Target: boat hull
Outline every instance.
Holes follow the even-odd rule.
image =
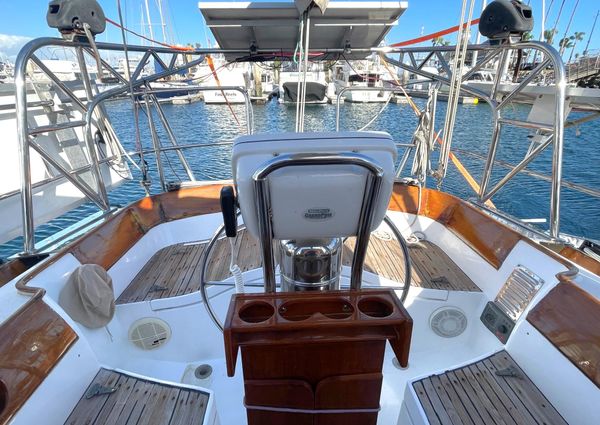
[[[312,104],[327,103],[327,85],[316,81],[306,81],[306,95],[305,99],[307,104]],[[298,82],[289,81],[282,84],[280,91],[280,100],[284,103],[296,103],[298,98]],[[303,83],[299,83],[301,88]]]

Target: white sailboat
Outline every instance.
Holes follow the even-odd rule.
[[[306,104],[325,104],[328,100],[327,96],[328,88],[328,84],[325,78],[325,74],[316,67],[313,67],[313,70],[306,72],[306,81],[304,79],[304,75],[296,71],[281,71],[279,85],[279,103],[296,103],[298,99],[298,89],[302,90],[305,81],[306,83]],[[298,79],[302,80],[298,84]]]
[[[204,100],[206,104],[222,104],[226,103],[235,104],[241,104],[245,102],[245,98],[242,91],[249,91],[251,83],[249,68],[247,64],[226,64],[223,58],[218,58],[214,63],[216,78],[210,67],[206,66],[199,68],[196,74],[202,77],[202,81],[201,86],[215,88],[214,90],[207,90],[203,91]],[[220,90],[216,87],[224,87]]]
[[[374,88],[385,88],[386,76],[388,82],[393,81],[389,77],[387,70],[373,62],[372,58],[365,61],[355,62],[352,66],[347,62],[337,65],[333,71],[333,77],[337,95],[347,87],[352,88],[344,91],[344,100],[349,102],[362,103],[383,103],[387,102],[392,93],[384,90],[378,91]],[[367,90],[360,90],[360,87],[370,88]]]

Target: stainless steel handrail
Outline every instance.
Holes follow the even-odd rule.
[[[488,187],[496,157],[502,125],[516,125],[544,131],[551,133],[553,147],[551,193],[550,206],[550,237],[557,239],[560,234],[560,208],[562,177],[562,161],[564,141],[564,124],[566,77],[563,61],[558,52],[550,45],[536,41],[527,41],[510,44],[492,45],[487,44],[469,45],[467,51],[477,52],[482,51],[487,53],[482,61],[489,62],[501,53],[500,64],[505,61],[509,51],[525,49],[531,49],[544,53],[544,63],[539,65],[502,101],[497,101],[501,66],[499,66],[498,73],[490,95],[468,86],[465,82],[468,74],[462,78],[461,91],[478,97],[488,103],[492,110],[493,130],[486,163],[480,185],[479,202],[490,198],[516,174],[513,170],[494,187],[492,191],[488,191]],[[514,120],[509,120],[501,116],[501,110],[530,82],[543,71],[548,63],[554,68],[555,90],[554,124],[550,126]],[[453,46],[437,46],[427,47],[413,47],[380,49],[381,52],[397,54],[409,54],[412,58],[411,65],[388,57],[384,59],[399,68],[444,84],[449,84],[449,78],[427,72],[421,69],[425,61],[419,65],[414,58],[415,53],[445,52],[449,53],[455,51]],[[516,166],[517,172],[525,167],[533,158],[527,156],[521,163]],[[537,149],[536,154],[540,153],[543,149]],[[438,59],[443,59],[443,55],[438,55]]]
[[[378,194],[383,178],[383,169],[374,163],[366,156],[356,153],[340,153],[338,154],[288,154],[280,155],[265,163],[253,174],[254,192],[257,202],[258,223],[262,255],[265,292],[270,293],[275,292],[276,285],[275,278],[275,267],[273,253],[273,234],[271,216],[271,208],[267,178],[272,172],[286,167],[310,165],[355,165],[364,168],[368,171],[364,194],[359,217],[355,247],[352,264],[351,281],[351,290],[359,290],[362,282],[362,270],[366,253],[374,210]]]
[[[29,129],[27,122],[27,109],[34,106],[26,101],[26,72],[29,61],[33,60],[40,69],[48,71],[57,88],[68,96],[72,104],[86,113],[86,124],[85,139],[91,158],[91,170],[97,178],[99,196],[97,200],[105,208],[110,208],[98,167],[103,162],[97,158],[94,141],[90,134],[92,111],[105,100],[127,92],[128,88],[119,88],[99,94],[86,104],[56,78],[52,78],[51,73],[35,55],[36,51],[44,47],[53,46],[77,48],[79,52],[78,60],[82,63],[81,56],[83,51],[90,53],[90,44],[82,41],[75,42],[54,38],[40,38],[27,43],[17,57],[15,68],[16,100],[15,107],[17,113],[20,162],[21,188],[25,253],[34,252],[33,192],[31,178],[29,136],[37,131],[53,131],[57,129],[53,127]],[[485,52],[484,58],[468,73],[462,78],[463,82],[478,69],[497,58],[503,52],[520,49],[533,49],[543,52],[545,58],[554,66],[556,90],[555,117],[563,117],[566,77],[562,60],[554,48],[544,43],[531,41],[497,46],[485,45],[470,45],[467,50]],[[230,50],[214,48],[187,50],[157,46],[128,46],[128,51],[144,53],[144,57],[151,58],[161,54],[171,54],[172,58],[165,71],[149,77],[140,78],[135,81],[136,88],[158,79],[190,68],[202,62],[204,54],[215,53],[250,54],[246,49]],[[560,190],[562,179],[562,159],[564,120],[556,119],[552,128],[538,126],[542,130],[553,134],[552,186],[550,204],[551,219],[550,232],[552,237],[558,237],[560,228]],[[407,64],[388,57],[386,61],[400,68],[442,83],[448,83],[450,79],[423,71],[424,61],[419,64],[414,54],[426,53],[428,58],[437,57],[439,61],[445,57],[441,54],[455,51],[452,46],[352,49],[357,52],[372,52],[388,54],[408,54],[412,64]],[[490,95],[463,84],[460,89],[485,101],[493,108],[494,129],[488,155],[488,167],[484,172],[479,200],[492,196],[487,188],[499,141],[501,126],[520,124],[501,117],[499,111],[508,101],[496,101],[496,92]],[[251,133],[253,125],[252,110],[248,94],[237,87],[223,87],[203,88],[185,87],[189,91],[214,90],[241,90],[245,98],[246,108],[246,123]],[[96,47],[103,51],[122,51],[124,45],[98,42]],[[177,55],[201,56],[198,60],[190,61],[182,66],[176,66]],[[130,83],[103,60],[103,69],[111,73],[124,85]],[[399,91],[392,87],[356,87],[349,90]],[[185,145],[151,150],[156,154],[168,149],[181,153]],[[324,53],[343,53],[343,49],[312,49]],[[134,71],[133,76],[141,76],[142,63]],[[336,128],[339,128],[339,101],[336,112]],[[260,49],[257,53],[278,53]],[[155,93],[169,90],[157,89],[149,93]],[[532,73],[541,72],[541,64]],[[516,91],[523,89],[526,84],[520,84]],[[85,84],[86,91],[89,99],[89,85]],[[530,74],[527,81],[534,79]],[[82,123],[70,123],[69,126]]]
[[[205,54],[224,52],[220,49],[208,49],[182,50],[174,48],[137,46],[127,46],[128,50],[134,52],[143,52],[146,59],[157,58],[159,54],[169,54],[173,56],[168,67],[162,72],[138,79],[130,82],[102,59],[103,68],[116,77],[122,85],[94,96],[91,89],[91,84],[84,56],[84,51],[90,54],[91,45],[84,41],[72,41],[54,38],[39,38],[29,42],[20,51],[15,64],[15,71],[17,130],[19,145],[21,184],[21,196],[23,231],[23,253],[31,253],[35,252],[33,201],[33,194],[30,164],[30,148],[36,147],[30,144],[30,136],[40,133],[56,131],[62,128],[71,128],[85,125],[84,138],[90,160],[89,169],[92,173],[98,194],[89,193],[87,185],[80,184],[71,169],[65,177],[82,190],[86,197],[93,201],[106,211],[110,210],[110,205],[100,170],[101,162],[98,157],[92,132],[92,121],[98,113],[97,107],[105,101],[139,88],[159,79],[184,71],[203,62]],[[27,116],[29,107],[35,106],[27,101],[27,66],[31,60],[45,73],[55,85],[85,117],[85,121],[75,121],[64,124],[45,126],[29,129]],[[35,56],[39,49],[50,46],[75,48],[82,74],[86,96],[83,100],[77,96]],[[220,87],[184,87],[188,91],[219,90],[238,90],[244,95],[246,110],[246,124],[249,134],[253,127],[253,117],[249,95],[246,90],[239,87]],[[120,51],[124,49],[124,45],[97,42],[97,50]],[[196,60],[186,61],[182,66],[176,66],[176,60],[179,55],[195,55],[200,57]],[[132,78],[140,75],[145,63],[139,64],[132,74]],[[159,92],[166,92],[171,89],[160,89],[144,92],[152,94]],[[103,125],[100,119],[96,125],[101,129]],[[155,147],[154,153],[160,156],[160,150]],[[186,171],[190,175],[189,167],[184,164]],[[243,53],[243,51],[232,51],[229,53]],[[172,88],[173,92],[182,88]],[[63,175],[67,170],[59,170]]]

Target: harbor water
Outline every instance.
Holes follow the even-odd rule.
[[[186,150],[185,154],[197,180],[231,179],[230,157],[232,140],[245,132],[244,105],[231,105],[239,124],[226,105],[206,105],[202,101],[190,104],[178,105],[166,104],[162,106],[180,145],[199,144],[203,146]],[[456,155],[477,181],[480,180],[489,146],[492,126],[490,108],[484,104],[471,105],[459,105],[452,147]],[[565,139],[563,173],[564,180],[600,191],[600,150],[598,146],[600,135],[600,121],[596,120],[565,130]],[[549,216],[550,182],[519,174],[496,194],[493,201],[497,208],[521,219],[543,221],[536,226],[547,229]],[[600,199],[563,186],[561,209],[561,232],[600,241]],[[410,143],[418,119],[407,104],[389,104],[368,130],[388,131],[398,143]],[[497,158],[502,164],[495,165],[492,177],[492,186],[510,170],[503,164],[517,164],[528,150],[530,131],[523,129],[505,128],[502,133]],[[295,107],[273,101],[263,105],[253,105],[255,132],[271,132],[294,131]],[[107,104],[107,110],[115,130],[127,151],[137,150],[133,113],[130,100],[119,100]],[[355,104],[347,103],[341,106],[341,130],[356,130],[368,123],[382,108],[382,104]],[[93,204],[86,203],[65,215],[39,227],[36,233],[36,242],[70,226],[98,210]],[[332,105],[306,105],[305,131],[322,131],[335,130],[336,107]],[[133,178],[108,195],[113,205],[124,206],[145,195],[139,170],[132,166]],[[465,199],[474,198],[475,193],[451,163],[447,176],[441,183],[441,189]],[[167,181],[189,180],[174,151],[162,155]],[[549,148],[529,165],[527,169],[551,176],[552,149]],[[154,155],[145,155],[149,175],[151,193],[159,193],[161,189]],[[140,112],[140,138],[143,146],[148,150],[152,145],[146,117]],[[18,238],[0,247],[0,257],[6,258],[22,249],[22,239]],[[511,118],[526,118],[529,106],[515,105],[506,115]],[[154,120],[163,146],[170,144],[157,116]],[[443,125],[446,103],[439,102],[436,129]],[[402,175],[408,176],[410,172],[411,158]],[[438,187],[438,181],[429,180],[428,187]],[[416,99],[417,105],[422,109],[425,101]],[[575,119],[583,115],[572,113],[569,118]],[[139,167],[140,157],[132,156]]]

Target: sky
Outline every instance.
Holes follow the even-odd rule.
[[[0,0],[0,55],[13,60],[21,46],[29,39],[42,36],[57,36],[59,32],[48,27],[45,18],[48,0]],[[388,44],[414,38],[422,34],[429,34],[458,24],[463,0],[408,0],[408,9],[401,17],[397,26],[392,29],[386,38]],[[585,37],[575,51],[580,52],[585,48],[595,16],[600,7],[600,0],[545,0],[547,10],[550,6],[550,12],[546,19],[546,29],[554,26],[560,5],[564,4],[561,18],[557,26],[559,31],[556,39],[562,38],[573,10],[578,1],[577,8],[569,32],[569,36],[575,31],[586,32]],[[167,7],[176,41],[180,44],[199,43],[206,45],[205,31],[197,0],[161,0]],[[144,0],[121,0],[122,8],[127,27],[140,33],[141,21],[141,5]],[[117,0],[98,0],[108,18],[118,21]],[[534,11],[535,26],[534,33],[537,37],[540,33],[542,0],[529,0]],[[109,24],[106,33],[98,36],[101,41],[121,42],[121,32]],[[600,17],[590,44],[590,49],[600,49]],[[154,11],[153,22],[159,22],[156,4],[158,0],[148,0]],[[483,0],[476,1],[474,16],[479,16]],[[131,38],[128,43],[139,44],[139,39]],[[158,24],[154,31],[161,33]],[[155,38],[161,39],[163,37],[155,34]]]

